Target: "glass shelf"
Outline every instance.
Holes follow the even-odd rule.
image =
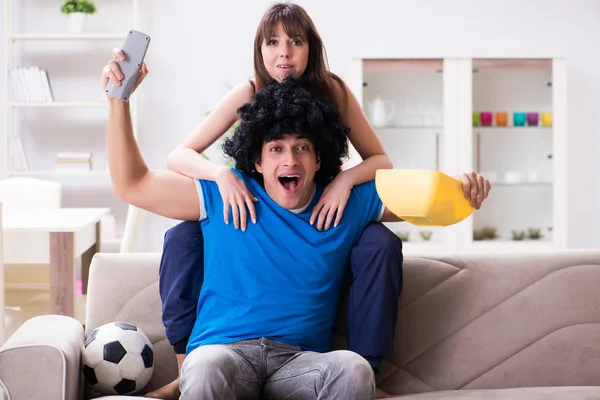
[[[443,130],[443,126],[405,126],[400,125],[396,126],[388,126],[376,128],[374,128],[377,132],[384,131],[422,131],[426,130],[427,131],[434,130],[439,131]]]
[[[443,67],[443,60],[439,59],[424,60],[382,59],[363,59],[360,77],[360,98],[365,114],[377,133],[379,139],[390,157],[395,168],[402,169],[411,168],[439,170],[444,161],[444,154],[441,150],[444,144],[444,103],[444,85],[443,74],[434,73]]]
[[[548,130],[552,130],[552,126],[474,126],[472,131],[482,131],[486,132],[495,131],[525,131]]]
[[[519,241],[515,240],[508,240],[497,239],[491,240],[473,241],[470,247],[470,252],[478,254],[487,254],[515,252],[522,253],[533,253],[550,251],[552,248],[552,242],[547,239],[541,239],[535,240],[527,239]]]
[[[116,34],[92,34],[85,34],[87,33],[79,34],[24,34],[10,34],[9,37],[12,41],[23,40],[122,40],[126,39],[127,35],[122,33]]]
[[[88,176],[92,175],[103,176],[108,176],[109,172],[107,169],[103,170],[88,170],[84,169],[62,170],[51,169],[47,170],[12,170],[8,171],[8,174],[14,176],[41,176],[45,175],[54,176]]]
[[[48,108],[46,107],[61,108],[108,108],[108,101],[96,101],[81,102],[83,101],[63,102],[49,101],[47,102],[10,102],[8,107],[17,108],[22,108],[41,107]]]
[[[420,241],[412,241],[408,241],[402,242],[402,251],[404,256],[426,256],[438,254],[438,255],[443,253],[443,244],[441,243]]]
[[[516,182],[490,181],[492,182],[490,182],[493,187],[525,187],[529,186],[536,187],[550,187],[552,186],[552,182],[537,181],[537,182],[532,181]]]

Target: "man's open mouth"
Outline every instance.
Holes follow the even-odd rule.
[[[297,175],[291,175],[287,176],[282,176],[278,177],[278,179],[280,183],[286,190],[290,191],[294,191],[298,186],[300,182],[300,177]]]

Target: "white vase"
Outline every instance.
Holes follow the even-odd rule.
[[[68,33],[79,33],[84,32],[85,29],[86,13],[80,12],[75,12],[67,15],[68,19]]]

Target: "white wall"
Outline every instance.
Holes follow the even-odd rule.
[[[596,41],[600,36],[600,3],[596,0],[503,0],[373,0],[366,2],[300,0],[311,15],[326,43],[331,69],[343,76],[348,58],[354,56],[401,57],[542,57],[565,56],[568,64],[569,247],[595,247],[600,240],[600,191],[600,170],[594,148],[600,143],[600,118],[600,49]],[[252,75],[252,45],[255,29],[262,14],[271,2],[266,0],[213,2],[141,0],[140,29],[153,37],[147,60],[150,73],[141,90],[139,135],[142,151],[149,165],[156,168],[164,167],[167,153],[180,142],[230,86]],[[98,0],[97,5],[104,11],[95,16],[104,20],[91,23],[91,29],[102,31],[107,26],[115,25],[112,30],[129,28],[118,10],[120,1]],[[160,250],[164,231],[175,222],[152,216],[148,218],[143,250]],[[27,13],[38,23],[47,23],[57,5],[40,0],[12,0],[32,4],[44,11]],[[93,58],[94,63],[85,65],[93,85],[105,60],[109,57],[112,44],[107,44],[105,57]],[[62,72],[80,71],[82,67],[65,61]],[[63,59],[57,54],[56,64]],[[3,47],[0,62],[4,63]],[[0,87],[4,91],[4,81]]]

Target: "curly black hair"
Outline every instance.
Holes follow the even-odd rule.
[[[349,129],[341,124],[338,108],[326,97],[312,90],[308,81],[303,78],[294,79],[288,76],[280,83],[273,80],[257,92],[249,102],[238,109],[240,123],[231,137],[225,140],[223,147],[224,153],[234,161],[235,168],[263,183],[262,175],[255,170],[255,162],[260,162],[263,144],[281,138],[284,133],[301,133],[311,140],[321,163],[320,169],[315,173],[315,182],[327,184],[339,173],[343,158],[348,154],[348,137]]]

